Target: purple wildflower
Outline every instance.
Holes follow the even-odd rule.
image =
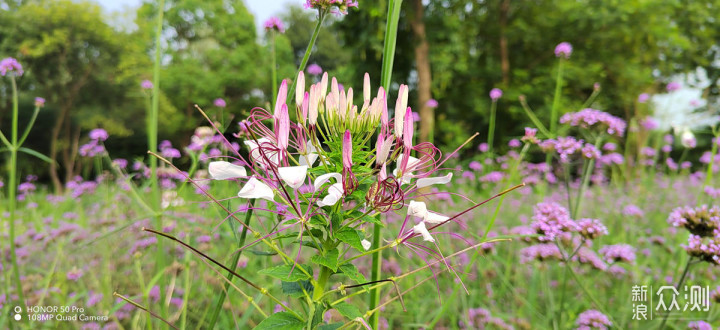
[[[564,57],[565,59],[569,59],[573,50],[573,48],[571,44],[567,42],[560,42],[556,47],[554,51],[556,57]]]
[[[578,329],[584,330],[595,329],[606,329],[612,325],[612,324],[607,316],[596,310],[591,309],[584,312],[579,315],[576,321],[577,326],[578,324]]]
[[[644,213],[640,208],[636,206],[631,204],[632,205],[627,205],[623,210],[623,214],[627,216],[639,217],[643,217]]]
[[[143,80],[141,83],[141,88],[145,90],[148,90],[153,89],[154,86],[152,82],[148,80]]]
[[[494,88],[490,91],[489,95],[492,101],[496,101],[503,96],[503,91],[500,89],[498,88]]]
[[[22,76],[24,72],[21,64],[14,58],[8,57],[0,61],[0,76],[4,76],[8,73],[13,73],[17,77]]]
[[[650,95],[646,93],[643,93],[639,95],[637,100],[639,104],[640,103],[645,103],[649,100],[650,96]]]
[[[621,137],[623,135],[627,125],[625,121],[619,118],[602,111],[590,108],[586,108],[578,112],[568,113],[561,117],[560,122],[564,124],[566,123],[572,126],[578,126],[584,128],[588,128],[597,125],[602,125],[607,127],[606,130],[608,134],[615,135]]]
[[[329,9],[333,12],[338,12],[342,14],[347,14],[347,9],[351,7],[358,7],[358,2],[355,0],[306,0],[304,7],[307,9],[313,8],[311,9],[325,10]]]
[[[84,274],[84,273],[82,270],[75,268],[74,269],[66,273],[67,280],[76,281],[81,278]]]
[[[685,227],[690,233],[704,237],[710,237],[720,226],[720,207],[714,206],[709,208],[706,204],[696,208],[688,207],[690,206],[679,207],[672,210],[668,218],[668,222],[675,227]]]
[[[306,69],[307,73],[311,75],[321,75],[323,72],[323,70],[321,66],[315,63],[308,65]]]
[[[579,228],[577,224],[571,219],[567,209],[554,202],[544,202],[536,205],[534,209],[532,228],[536,230],[537,233],[542,235],[539,239],[542,241],[553,241],[558,237],[567,238],[569,237],[568,233],[577,231]]]
[[[483,166],[480,162],[476,161],[471,161],[468,167],[473,170],[476,171],[482,171],[483,167]]]
[[[430,99],[426,102],[426,106],[431,107],[429,108],[434,108],[438,107],[438,101],[434,99]]]
[[[534,260],[542,261],[551,260],[562,260],[563,258],[562,254],[558,248],[557,245],[549,243],[544,243],[531,246],[520,250],[520,263],[527,263]]]
[[[285,28],[283,23],[280,19],[280,18],[274,16],[269,18],[265,21],[263,25],[266,30],[274,30],[283,33],[285,32]]]
[[[508,146],[512,148],[517,148],[521,146],[523,144],[517,139],[512,139],[508,142]]]
[[[688,329],[695,330],[713,330],[713,326],[708,323],[704,321],[700,320],[696,321],[693,321],[688,323]]]
[[[109,136],[106,130],[105,130],[101,128],[97,128],[90,131],[89,134],[90,139],[99,141],[103,141],[107,140]]]
[[[619,244],[615,245],[607,245],[601,248],[599,252],[607,262],[620,262],[633,263],[636,257],[635,253],[636,249],[630,245],[626,244]]]
[[[680,83],[676,82],[671,82],[667,84],[666,89],[669,92],[675,91],[680,89],[682,86]]]
[[[578,231],[584,238],[592,240],[604,235],[608,235],[608,230],[606,226],[596,219],[581,219],[577,221]]]
[[[525,127],[525,134],[521,140],[521,141],[529,143],[538,143],[539,141],[536,136],[537,132],[537,129],[534,129],[529,127]]]
[[[35,100],[34,105],[37,107],[44,107],[46,100],[44,98],[40,97],[36,97]]]
[[[489,149],[489,147],[487,143],[482,143],[478,146],[478,150],[481,152],[487,152]]]
[[[225,100],[221,98],[216,98],[213,103],[215,107],[225,108],[227,104],[226,104]]]

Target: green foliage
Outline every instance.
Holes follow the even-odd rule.
[[[338,270],[338,265],[339,261],[338,259],[339,255],[339,251],[336,247],[332,249],[328,250],[322,255],[313,255],[310,260],[314,263],[327,267],[331,269],[335,272]]]
[[[293,268],[293,265],[282,265],[264,269],[259,271],[260,274],[268,275],[275,278],[288,282],[295,282],[304,280],[308,280],[311,278],[303,272],[299,270],[297,266]]]
[[[286,312],[281,312],[277,313],[274,313],[257,325],[254,329],[259,330],[267,330],[278,329],[287,330],[285,329],[294,330],[301,330],[305,325],[302,321],[298,319],[290,313]]]

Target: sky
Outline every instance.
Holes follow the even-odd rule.
[[[266,19],[279,13],[287,4],[296,4],[301,5],[305,2],[302,0],[243,0],[246,6],[255,18],[255,25],[259,27]],[[121,11],[127,8],[137,8],[143,0],[94,0],[102,5],[107,11]]]

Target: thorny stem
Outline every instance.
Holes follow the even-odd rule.
[[[692,264],[694,258],[690,257],[686,264],[686,265],[680,279],[678,283],[675,287],[675,289],[677,289],[682,286],[683,283],[689,271],[690,267]],[[664,327],[667,321],[668,315],[669,317],[669,312],[664,315],[661,325],[658,329],[660,330],[664,329]]]

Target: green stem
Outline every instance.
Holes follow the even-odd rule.
[[[389,91],[396,47],[398,25],[400,14],[402,0],[389,0],[383,51],[383,56],[381,76],[381,84],[386,91]],[[371,281],[379,281],[381,277],[382,249],[373,254],[372,265]],[[380,297],[378,288],[371,289],[369,300],[369,310],[374,310],[379,304]],[[378,224],[374,224],[373,229],[373,242],[372,246],[376,248],[380,246],[382,227]],[[374,329],[379,329],[379,310],[371,315],[369,321],[369,325]]]
[[[322,266],[320,270],[320,273],[318,277],[317,284],[314,288],[313,295],[313,300],[316,302],[323,296],[327,282],[332,272],[328,267]],[[308,318],[312,318],[311,314]]]
[[[558,69],[556,79],[556,83],[554,95],[551,110],[550,128],[551,138],[555,138],[557,136],[557,132],[558,110],[561,96],[563,80],[562,78],[563,74],[564,59],[561,57],[558,63]],[[551,156],[549,153],[546,157],[546,163],[549,167],[551,160]]]
[[[277,94],[278,90],[277,81],[276,46],[275,38],[276,34],[275,29],[271,29],[271,62],[272,66],[271,68],[272,90],[272,97],[271,102],[273,102],[271,109],[275,107],[275,103],[277,99]]]
[[[675,287],[677,289],[682,286],[683,283],[688,273],[693,260],[691,256],[686,264],[686,265],[680,279],[678,283]],[[661,330],[664,329],[665,324],[666,324],[669,313],[666,313],[663,318],[662,322],[659,328],[657,328]]]
[[[226,282],[224,290],[219,295],[216,301],[215,307],[211,315],[211,319],[209,325],[209,329],[213,329],[217,321],[225,299],[230,286],[230,282]],[[239,238],[237,244],[238,248],[241,248],[244,244],[247,234],[247,228],[248,228],[253,214],[254,200],[250,200],[247,212],[246,212],[244,221],[245,225]],[[236,253],[230,266],[234,271],[237,267],[242,250]],[[234,236],[237,232],[233,220],[229,220],[229,223]],[[228,280],[232,282],[233,276],[232,272],[228,272]]]
[[[155,47],[155,54],[153,72],[153,78],[152,101],[150,111],[150,118],[147,135],[148,141],[148,147],[150,151],[156,154],[158,145],[158,127],[160,88],[160,74],[161,64],[163,19],[165,4],[165,0],[159,0],[158,7],[158,14],[156,24]],[[153,216],[156,228],[162,228],[162,220],[161,193],[159,187],[157,174],[158,162],[157,157],[150,157],[151,181],[151,193],[150,204],[154,212]],[[164,268],[167,263],[164,248],[164,242],[160,239],[157,244],[156,268],[159,272]],[[159,285],[160,289],[160,295],[163,296],[163,285]],[[162,303],[163,309],[163,314],[166,315],[166,305]]]
[[[493,153],[493,148],[494,136],[496,117],[496,110],[497,102],[493,99],[491,106],[491,111],[489,127],[488,138],[488,150],[490,155],[494,154]]]
[[[381,277],[382,253],[382,249],[379,249],[372,255],[371,282],[379,281]],[[379,288],[371,289],[370,293],[368,310],[372,310],[379,305],[380,298],[379,293]],[[381,243],[381,231],[382,227],[378,224],[374,224],[373,231],[373,239],[372,246],[378,248]],[[370,317],[369,324],[374,329],[378,329],[379,319],[379,313],[375,313]]]
[[[710,161],[707,166],[706,177],[705,181],[703,186],[705,187],[710,185],[712,181],[713,173],[712,169],[714,164],[714,160],[718,150],[718,147],[714,140],[716,139],[720,139],[720,134],[719,136],[716,132],[713,139],[711,139],[711,156]]]
[[[287,95],[289,104],[293,100],[294,100],[297,81],[296,77],[299,72],[304,70],[306,66],[319,33],[325,18],[327,15],[327,11],[323,10],[319,10],[319,15],[318,20],[307,48],[297,72],[294,79],[293,78],[293,83]]]
[[[589,184],[589,180],[592,172],[594,168],[594,157],[585,162],[585,167],[583,172],[582,183],[579,189],[578,194],[576,197],[574,209],[571,209],[571,218],[576,219],[579,213],[581,203],[583,199],[583,195]],[[600,143],[602,142],[602,138],[598,137],[595,144],[595,148],[599,148]]]
[[[10,160],[8,178],[9,183],[8,187],[9,191],[9,211],[10,215],[9,220],[9,240],[12,268],[13,266],[13,278],[18,299],[17,305],[23,306],[25,302],[22,289],[22,284],[20,280],[20,275],[15,246],[15,213],[17,205],[16,193],[17,191],[17,151],[20,146],[18,144],[18,94],[16,81],[14,76],[11,76],[13,111],[12,117],[11,136],[12,149],[10,147]]]

